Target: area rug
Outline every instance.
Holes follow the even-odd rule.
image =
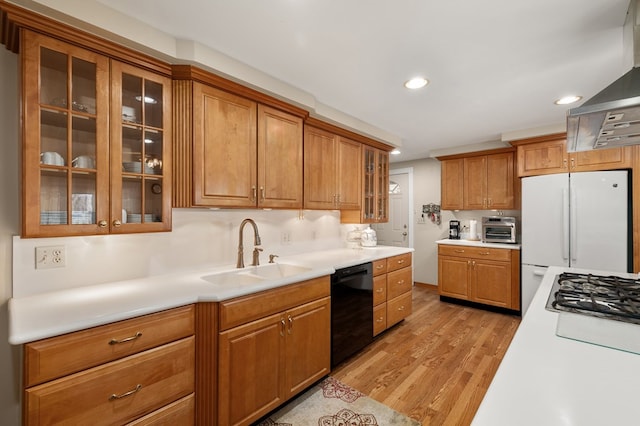
[[[328,377],[261,422],[255,425],[260,426],[421,426],[418,421],[411,419],[372,399],[360,392],[331,377]]]

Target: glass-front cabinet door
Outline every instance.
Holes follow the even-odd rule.
[[[362,214],[362,222],[367,223],[388,222],[388,194],[389,168],[388,153],[384,151],[371,147],[365,146],[364,151],[364,200]]]
[[[381,150],[377,150],[377,172],[376,177],[377,181],[376,188],[376,222],[388,222],[389,198],[389,154],[386,152]]]
[[[25,30],[22,35],[23,121],[24,129],[23,156],[23,236],[47,236],[108,233],[109,213],[108,123],[109,109],[109,60],[105,57]]]
[[[170,144],[167,140],[171,133],[170,120],[170,79],[165,77],[114,61],[105,56],[23,29],[21,36],[23,126],[22,237],[46,237],[171,230]]]
[[[170,145],[167,138],[171,136],[170,95],[170,79],[112,60],[111,70],[112,74],[111,163],[112,187],[112,232],[140,232],[168,230],[171,224]]]
[[[373,222],[375,218],[375,196],[377,180],[376,179],[376,150],[372,148],[364,147],[364,172],[363,189],[364,193],[363,214],[363,222],[368,223]]]

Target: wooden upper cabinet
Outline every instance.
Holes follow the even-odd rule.
[[[26,237],[46,237],[171,230],[171,144],[166,141],[171,135],[171,104],[170,81],[167,77],[116,61],[106,56],[27,30],[21,30],[23,129],[23,222],[22,235]]]
[[[487,207],[490,209],[511,209],[515,208],[514,179],[514,155],[511,151],[507,153],[487,155],[487,173],[486,178],[487,184],[486,188]]]
[[[302,138],[303,126],[301,118],[257,103],[251,100],[196,82],[193,86],[193,206],[302,208]]]
[[[633,147],[628,146],[624,147],[618,147],[588,151],[569,153],[569,167],[570,171],[586,171],[609,170],[627,168],[632,168],[632,151]]]
[[[446,210],[459,210],[464,208],[464,203],[463,199],[464,195],[464,159],[460,158],[458,159],[445,160],[441,161],[441,209]]]
[[[502,152],[495,152],[484,155],[472,155],[446,159],[441,159],[441,182],[442,188],[441,209],[446,210],[459,210],[512,209],[516,207],[514,168],[514,155],[512,151]]]
[[[250,207],[256,206],[257,195],[257,103],[199,83],[194,83],[193,119],[194,119],[193,152],[194,206]]]
[[[305,126],[304,161],[305,168],[304,175],[304,207],[311,209],[335,209],[360,210],[362,196],[361,187],[362,174],[361,169],[362,157],[361,144],[321,129]]]
[[[478,156],[474,157],[464,158],[464,209],[471,209],[478,210],[487,208],[487,156]]]
[[[305,126],[304,141],[304,207],[311,209],[335,209],[337,202],[336,196],[337,177],[335,171],[336,164],[335,155],[335,147],[338,136],[334,134],[318,129],[309,126]]]
[[[545,140],[535,143],[517,144],[517,158],[518,176],[520,177],[568,172],[568,158],[566,150],[566,138],[562,137],[557,139]]]
[[[286,113],[263,105],[258,105],[258,189],[259,193],[258,206],[269,208],[286,208],[297,209],[302,208],[303,194],[303,122],[301,118]]]
[[[169,78],[112,60],[111,65],[112,82],[111,87],[111,143],[110,147],[111,165],[111,233],[163,231],[171,229],[172,152],[171,145],[172,124],[171,119],[171,82]],[[121,217],[121,225],[117,224]]]
[[[362,194],[361,184],[362,176],[362,144],[339,136],[336,147],[337,196],[338,206],[341,209],[360,209]]]
[[[568,153],[566,146],[566,135],[563,133],[510,142],[517,148],[517,159],[518,177],[522,177],[549,174],[572,172],[607,170],[630,168],[632,161],[632,147],[618,147],[603,149]]]

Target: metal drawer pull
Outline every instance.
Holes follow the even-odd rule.
[[[403,311],[405,309],[404,306],[400,306],[398,309],[398,311]]]
[[[385,266],[382,264],[380,264],[376,266],[377,269],[381,269]]]
[[[142,384],[137,384],[135,388],[135,389],[129,391],[119,395],[113,394],[109,397],[109,400],[112,401],[127,397],[137,392],[142,388]]]
[[[463,253],[466,251],[462,250],[454,250],[455,253]]]
[[[135,340],[141,337],[142,336],[142,332],[135,332],[137,333],[133,336],[118,340],[116,339],[111,339],[109,342],[110,345],[114,345],[124,343]]]
[[[383,292],[383,288],[378,288],[377,290],[376,288],[376,293],[381,293]]]
[[[402,280],[404,279],[400,280],[396,283],[399,285],[400,285],[404,284],[404,280]]]
[[[402,260],[398,260],[397,263],[399,264],[403,264],[405,260],[403,258]]]
[[[381,322],[385,319],[382,317],[379,318],[375,321],[379,323]]]
[[[488,252],[481,252],[478,254],[483,255],[490,255],[490,252],[486,251]]]
[[[288,318],[289,324],[288,334],[291,334],[292,332],[293,324],[293,320],[291,316],[289,314]]]
[[[285,336],[284,331],[286,327],[286,324],[284,318],[281,318],[281,329],[280,334],[283,338]]]

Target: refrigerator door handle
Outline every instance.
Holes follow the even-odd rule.
[[[563,201],[562,204],[562,258],[567,261],[569,257],[569,196],[568,188],[564,188],[562,192]]]
[[[577,196],[575,188],[570,192],[571,201],[570,199],[570,209],[571,215],[570,222],[570,226],[573,231],[574,232],[570,232],[571,237],[571,241],[569,249],[571,256],[572,263],[577,261],[577,246],[578,248],[577,236],[578,232],[577,231]],[[576,266],[571,264],[570,266]]]

